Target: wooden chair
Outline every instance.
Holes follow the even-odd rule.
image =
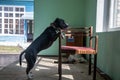
[[[96,35],[97,36],[93,36],[93,27],[86,27],[82,28],[73,28],[69,29],[65,32],[65,36],[74,36],[75,37],[76,36],[81,37],[85,36],[88,40],[89,38],[88,42],[89,40],[89,46],[87,47],[73,46],[65,46],[61,45],[61,36],[59,36],[59,56],[58,63],[59,61],[58,66],[58,68],[59,80],[62,80],[62,53],[69,54],[85,54],[89,55],[89,68],[88,73],[90,76],[91,72],[91,63],[92,65],[91,60],[91,55],[94,55],[94,63],[93,61],[94,65],[93,78],[93,80],[96,80],[96,70],[97,60],[97,56],[98,42],[98,36]]]

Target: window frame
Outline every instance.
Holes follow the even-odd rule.
[[[116,31],[120,31],[120,27],[115,27],[114,24],[113,18],[114,20],[114,13],[115,15],[114,10],[115,6],[114,8],[115,3],[114,2],[118,0],[98,0],[97,3],[97,9],[96,24],[96,32],[105,32]],[[101,13],[100,11],[101,9]]]
[[[0,11],[1,14],[2,12],[2,17],[0,17],[2,20],[2,26],[1,30],[2,28],[2,33],[0,33],[0,35],[24,35],[25,33],[24,32],[24,26],[22,26],[23,29],[20,28],[21,26],[20,22],[18,25],[19,29],[17,34],[16,31],[16,24],[15,20],[18,19],[20,21],[21,20],[21,16],[17,17],[14,15],[17,14],[22,15],[20,14],[24,15],[25,13],[25,6],[18,6],[4,5],[0,5],[1,8],[2,6],[2,11]],[[23,11],[17,11],[16,13],[15,9],[17,8],[21,9],[22,7]],[[6,23],[4,23],[4,19],[8,19],[8,22]],[[5,28],[4,24],[5,26],[5,24],[8,25],[8,28]],[[5,8],[7,8],[9,9],[6,11],[4,11]],[[13,22],[11,24],[9,20],[12,20]],[[8,14],[8,16],[3,15],[5,14]],[[13,10],[9,10],[11,7],[12,9]],[[4,32],[7,31],[9,32]],[[21,31],[22,29],[23,31]],[[11,16],[10,17],[10,15],[11,15]]]

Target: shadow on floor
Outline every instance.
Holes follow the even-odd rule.
[[[56,62],[57,58],[56,57],[52,58],[54,57],[43,57],[38,59],[41,60],[37,63],[32,71],[34,75],[34,80],[58,80],[58,64],[54,63],[55,60]],[[74,64],[63,64],[62,67],[63,76],[62,74],[62,80],[92,80],[92,76],[90,74],[89,76],[87,72],[88,70],[88,64],[86,63],[78,63]],[[16,61],[13,63],[12,63],[0,70],[0,80],[27,80],[26,73],[25,75],[26,62],[27,61],[23,60],[22,67],[20,67],[18,61]],[[97,72],[97,80],[104,80],[103,77],[101,77]]]

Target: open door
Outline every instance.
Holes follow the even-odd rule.
[[[27,42],[32,42],[33,40],[33,35],[34,31],[33,33],[34,29],[33,22],[34,24],[33,20],[28,20],[27,23]]]

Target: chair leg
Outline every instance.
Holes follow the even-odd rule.
[[[88,74],[91,75],[91,54],[89,54],[89,69]]]
[[[58,67],[59,80],[62,80],[62,63],[61,58],[62,58],[61,54],[59,54]]]
[[[93,76],[93,80],[96,80],[96,71],[97,59],[97,54],[95,54],[94,57],[94,69]]]
[[[61,48],[61,36],[59,36],[59,54],[58,58],[59,56],[58,60],[59,58],[58,63],[58,68],[59,80],[62,80],[62,61]]]

